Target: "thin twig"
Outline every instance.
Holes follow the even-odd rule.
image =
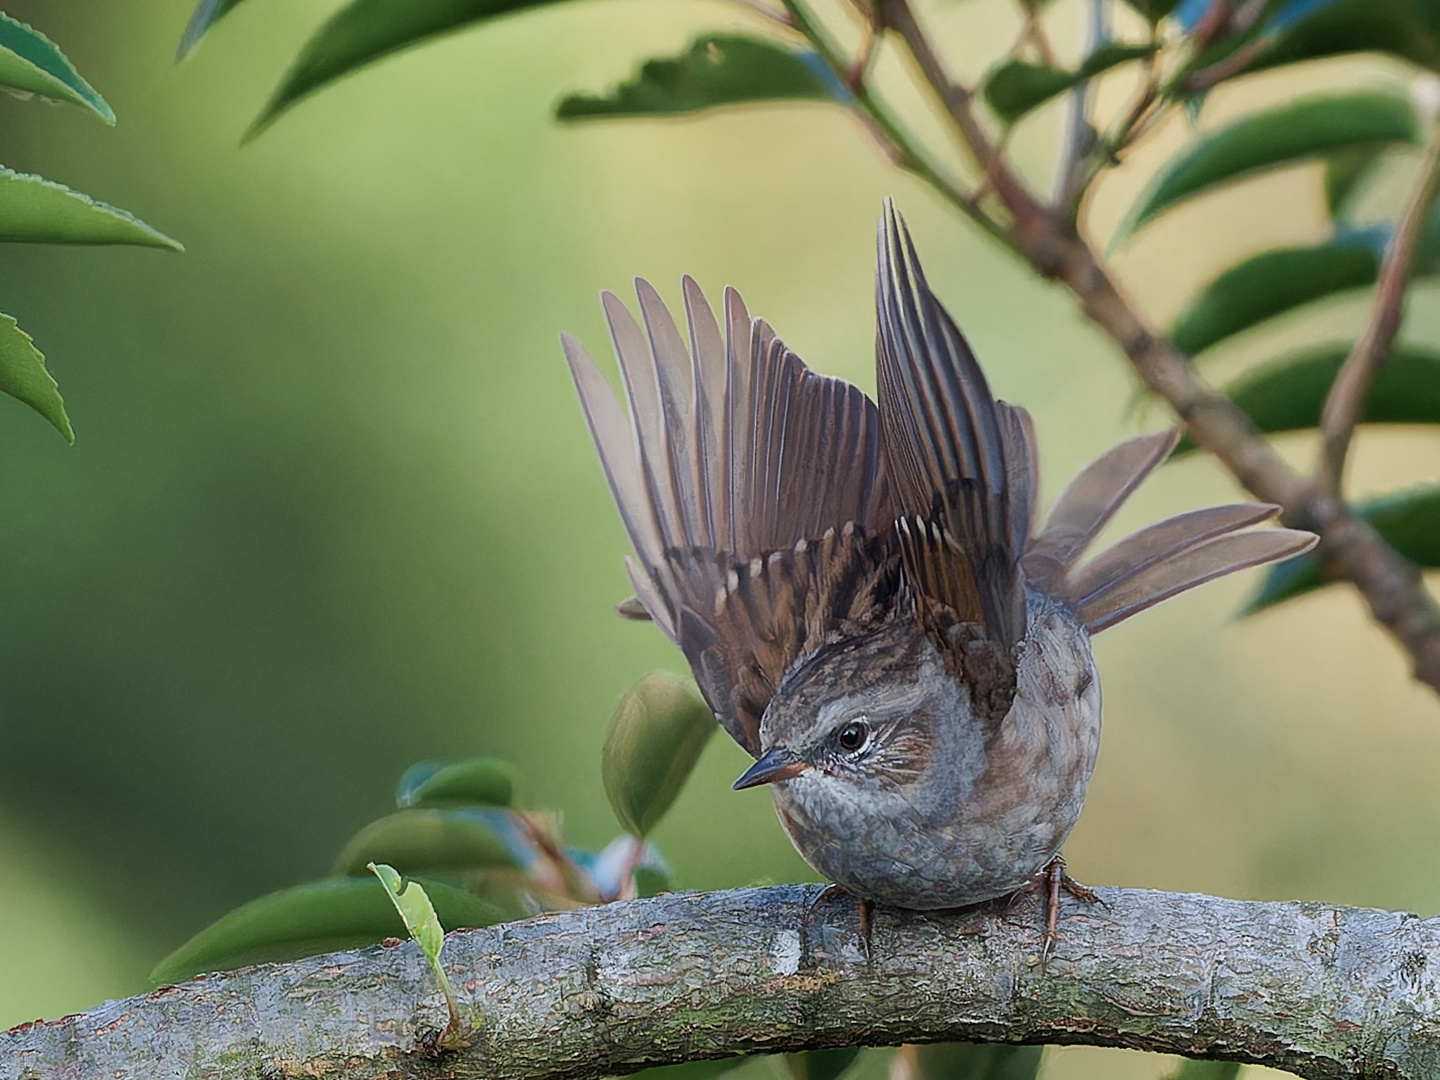
[[[1097,140],[1095,130],[1089,119],[1089,107],[1091,96],[1091,81],[1085,80],[1070,95],[1067,128],[1062,156],[1057,172],[1055,203],[1059,207],[1068,208],[1077,206],[1084,163],[1095,149]],[[1089,0],[1088,9],[1089,31],[1087,35],[1087,55],[1092,54],[1110,39],[1110,31],[1105,0]]]
[[[985,178],[988,185],[1014,217],[1013,223],[999,235],[1003,243],[1023,254],[1021,233],[1047,227],[1052,213],[1025,186],[1012,171],[974,114],[972,91],[948,74],[942,61],[919,26],[907,0],[879,0],[884,24],[898,33],[918,66],[926,83],[938,98],[961,144]]]
[[[1024,22],[1024,36],[1034,47],[1042,62],[1051,67],[1057,67],[1060,63],[1044,29],[1039,4],[1034,0],[1019,0]]]
[[[1176,347],[1158,332],[1120,290],[1102,260],[1078,232],[1075,223],[1041,203],[1000,156],[973,115],[971,94],[947,75],[942,62],[916,22],[906,0],[880,0],[887,24],[900,33],[926,80],[943,105],[963,145],[990,178],[994,192],[1013,216],[1006,237],[1040,275],[1062,281],[1074,294],[1082,310],[1122,348],[1142,382],[1171,406],[1198,443],[1214,455],[1255,497],[1283,505],[1287,523],[1316,530],[1323,540],[1318,553],[1332,576],[1354,582],[1374,617],[1409,654],[1415,677],[1440,692],[1440,606],[1426,589],[1418,569],[1368,526],[1352,518],[1340,500],[1318,494],[1315,485],[1291,468],[1233,402],[1206,384]],[[1215,0],[1211,10],[1218,12],[1226,0]],[[1217,13],[1211,25],[1224,25]]]
[[[1002,244],[1013,249],[1014,244],[1003,227],[982,210],[977,200],[957,183],[945,177],[940,168],[930,161],[917,140],[911,137],[872,91],[863,79],[852,91],[855,99],[853,111],[879,141],[896,164],[924,180],[950,203]],[[852,70],[854,61],[848,61],[823,26],[799,0],[784,0],[788,14],[836,78],[844,82]]]
[[[1332,384],[1323,407],[1321,421],[1322,443],[1316,478],[1321,490],[1332,497],[1340,497],[1345,462],[1356,425],[1362,420],[1373,379],[1387,357],[1402,320],[1405,297],[1415,261],[1415,252],[1440,185],[1440,123],[1432,128],[1431,137],[1417,175],[1389,241],[1379,275],[1370,318]]]
[[[761,0],[733,0],[731,1],[751,12],[758,14],[769,21],[776,23],[788,29],[794,29],[794,24],[787,12],[773,7]]]

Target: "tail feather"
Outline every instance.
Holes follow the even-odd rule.
[[[1313,533],[1287,529],[1260,529],[1223,534],[1196,545],[1173,557],[1148,564],[1143,568],[1115,579],[1095,591],[1078,607],[1077,614],[1090,633],[1096,633],[1181,592],[1235,571],[1299,555],[1313,547],[1319,539]]]
[[[1134,437],[1113,447],[1083,469],[1068,484],[1056,501],[1042,529],[1026,548],[1023,564],[1028,579],[1042,590],[1053,591],[1104,526],[1154,468],[1167,457],[1180,436],[1177,429]]]
[[[1064,579],[1062,595],[1076,606],[1084,605],[1092,595],[1159,564],[1177,559],[1212,539],[1256,524],[1274,516],[1280,508],[1272,504],[1249,503],[1213,507],[1187,512],[1146,527],[1119,541],[1084,565],[1075,569]]]

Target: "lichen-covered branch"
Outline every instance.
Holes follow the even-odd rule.
[[[1102,906],[1066,900],[1059,943],[1045,967],[1038,962],[1041,914],[1033,902],[929,915],[876,910],[867,947],[853,900],[813,885],[676,895],[576,910],[449,936],[444,955],[469,1030],[466,1047],[437,1054],[432,1045],[447,1016],[443,996],[419,951],[410,945],[366,949],[211,976],[69,1017],[0,1033],[0,1080],[337,1077],[595,1078],[683,1060],[845,1045],[964,1040],[1092,1044],[1265,1063],[1311,1078],[1357,1077],[1426,1080],[1440,1075],[1440,919],[1318,904],[1244,902],[1137,890],[1101,889]]]

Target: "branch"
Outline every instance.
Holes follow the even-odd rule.
[[[819,901],[821,886],[789,886],[705,894],[678,894],[554,914],[448,937],[443,958],[459,994],[469,1047],[439,1055],[428,1049],[447,1018],[442,996],[416,947],[377,947],[200,978],[56,1021],[29,1024],[0,1035],[0,1080],[97,1077],[178,1078],[387,1077],[596,1078],[678,1061],[847,1045],[966,1040],[1100,1045],[1267,1064],[1316,1080],[1359,1076],[1412,1080],[1440,1076],[1440,919],[1315,904],[1245,902],[1138,890],[1102,889],[1103,907],[1067,902],[1056,952],[1042,971],[1036,959],[1041,918],[1037,905],[924,914],[877,910],[867,960],[852,900]]]
[[[1419,171],[1386,250],[1369,319],[1333,383],[1325,401],[1321,419],[1322,445],[1316,479],[1325,494],[1338,499],[1341,494],[1344,464],[1355,428],[1363,416],[1373,379],[1387,357],[1402,320],[1405,296],[1415,259],[1415,251],[1440,184],[1440,125],[1432,125],[1431,137]]]
[[[971,93],[951,79],[905,0],[881,0],[882,17],[900,34],[964,145],[984,170],[992,188],[1013,217],[1008,240],[1042,276],[1061,281],[1072,291],[1084,312],[1122,348],[1142,382],[1171,406],[1197,443],[1216,456],[1244,487],[1259,498],[1282,505],[1286,523],[1315,530],[1322,537],[1318,552],[1330,574],[1354,582],[1373,616],[1410,655],[1414,676],[1440,693],[1440,606],[1424,586],[1420,571],[1366,524],[1352,519],[1342,501],[1327,494],[1284,462],[1238,406],[1200,380],[1187,358],[1158,332],[1116,286],[1100,258],[1066,217],[1041,202],[995,150],[973,113]],[[1212,0],[1210,13],[1229,12],[1228,0]]]

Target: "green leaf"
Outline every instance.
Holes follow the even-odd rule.
[[[515,770],[509,763],[491,758],[477,758],[453,764],[421,763],[409,768],[400,781],[396,795],[396,804],[401,808],[449,808],[479,805],[509,807],[513,799]]]
[[[483,21],[551,3],[558,0],[353,0],[330,17],[311,37],[244,138],[253,138],[304,97],[353,71],[390,54]]]
[[[1169,330],[1172,342],[1191,357],[1239,332],[1305,304],[1342,291],[1374,283],[1380,261],[1371,243],[1345,240],[1308,248],[1282,249],[1261,253],[1221,273],[1187,306]]]
[[[55,44],[36,30],[0,11],[0,85],[52,99],[76,104],[94,113],[108,124],[115,124],[115,115],[103,98],[76,70]]]
[[[46,369],[43,356],[34,346],[32,340],[10,316],[0,313],[0,390],[32,407],[55,426],[70,444],[74,442],[74,434],[55,382]]]
[[[634,1080],[695,1080],[709,1080],[729,1072],[750,1061],[752,1056],[735,1057],[707,1060],[700,1060],[650,1068],[631,1075]]]
[[[836,1080],[848,1070],[859,1054],[859,1047],[843,1047],[830,1049],[785,1054],[785,1063],[793,1080]]]
[[[440,961],[440,955],[444,945],[445,931],[424,887],[414,879],[404,883],[399,873],[390,866],[371,862],[367,867],[382,884],[395,909],[400,915],[412,940],[417,944],[426,958],[444,994],[449,1012],[449,1020],[441,1041],[452,1031],[461,1025],[455,996],[449,978]]]
[[[1429,569],[1440,568],[1440,484],[1415,488],[1353,504],[1351,509],[1355,516],[1369,523],[1395,550],[1421,567]],[[1250,615],[1273,605],[1329,584],[1319,558],[1311,553],[1275,565],[1270,568],[1258,591],[1240,612],[1241,616]]]
[[[1440,7],[1431,0],[1340,0],[1312,7],[1297,18],[1290,18],[1283,7],[1276,9],[1261,37],[1269,44],[1246,69],[1246,73],[1327,56],[1363,52],[1377,52],[1392,55],[1440,72]]]
[[[1325,398],[1351,347],[1337,343],[1295,353],[1249,372],[1224,389],[1227,396],[1248,415],[1260,431],[1269,433],[1318,427]],[[1368,423],[1419,423],[1440,424],[1440,353],[1408,345],[1396,345],[1374,379],[1361,421]],[[1196,448],[1187,435],[1175,449],[1174,456],[1184,455]]]
[[[368,876],[364,878],[326,879],[275,892],[250,902],[219,919],[165,958],[150,975],[154,983],[174,982],[202,971],[220,970],[256,963],[278,961],[375,944],[396,935],[401,924],[382,884]],[[437,882],[423,882],[440,918],[452,928],[489,926],[505,920],[495,908],[463,891]]]
[[[623,694],[612,716],[602,752],[602,777],[609,801],[622,826],[635,836],[644,837],[674,802],[716,726],[714,714],[686,680],[659,670],[644,676]]]
[[[1115,233],[1110,246],[1117,246],[1152,218],[1199,194],[1261,172],[1357,147],[1370,149],[1390,143],[1418,141],[1418,126],[1412,105],[1403,97],[1376,91],[1304,98],[1268,111],[1244,117],[1192,141],[1161,168]]]
[[[796,99],[833,100],[837,91],[848,94],[839,84],[829,87],[815,66],[793,50],[765,41],[740,35],[718,34],[697,38],[678,57],[647,60],[636,74],[601,97],[581,94],[565,96],[554,109],[557,119],[568,120],[682,114],[719,106],[758,101]]]
[[[212,25],[236,6],[241,0],[201,0],[188,22],[177,51],[176,61],[183,59],[196,47]]]
[[[398,866],[405,872],[516,867],[520,864],[504,839],[482,814],[464,811],[429,809],[408,809],[382,818],[364,827],[345,845],[331,872],[337,876],[364,874],[370,862],[382,862]]]
[[[913,1080],[1032,1080],[1038,1071],[1043,1047],[968,1043],[964,1042],[905,1046],[901,1052],[908,1058]]]
[[[1332,219],[1337,221],[1347,218],[1353,205],[1374,173],[1385,151],[1384,146],[1374,144],[1350,148],[1331,155],[1326,162],[1323,181],[1327,209]]]
[[[1109,69],[1129,61],[1143,57],[1155,51],[1153,45],[1127,45],[1109,41],[1100,46],[1076,69],[1072,71],[1016,60],[1006,61],[988,75],[982,87],[982,93],[987,103],[1005,123],[1012,124],[1025,114],[1061,93]]]
[[[1239,1075],[1240,1063],[1192,1059],[1183,1063],[1179,1069],[1169,1075],[1168,1080],[1234,1080]]]
[[[643,898],[653,897],[670,890],[671,886],[669,875],[661,869],[641,864],[635,868],[633,876],[636,887],[636,896]]]
[[[371,862],[367,867],[381,883],[394,907],[401,917],[409,934],[433,965],[437,965],[445,934],[439,918],[423,886],[413,880],[405,883],[400,874],[390,866]]]
[[[1135,10],[1153,26],[1162,19],[1171,14],[1178,5],[1179,0],[1126,0],[1127,4]]]
[[[183,251],[182,245],[122,210],[112,207],[46,179],[0,167],[0,242],[64,243],[69,244],[133,244]]]

